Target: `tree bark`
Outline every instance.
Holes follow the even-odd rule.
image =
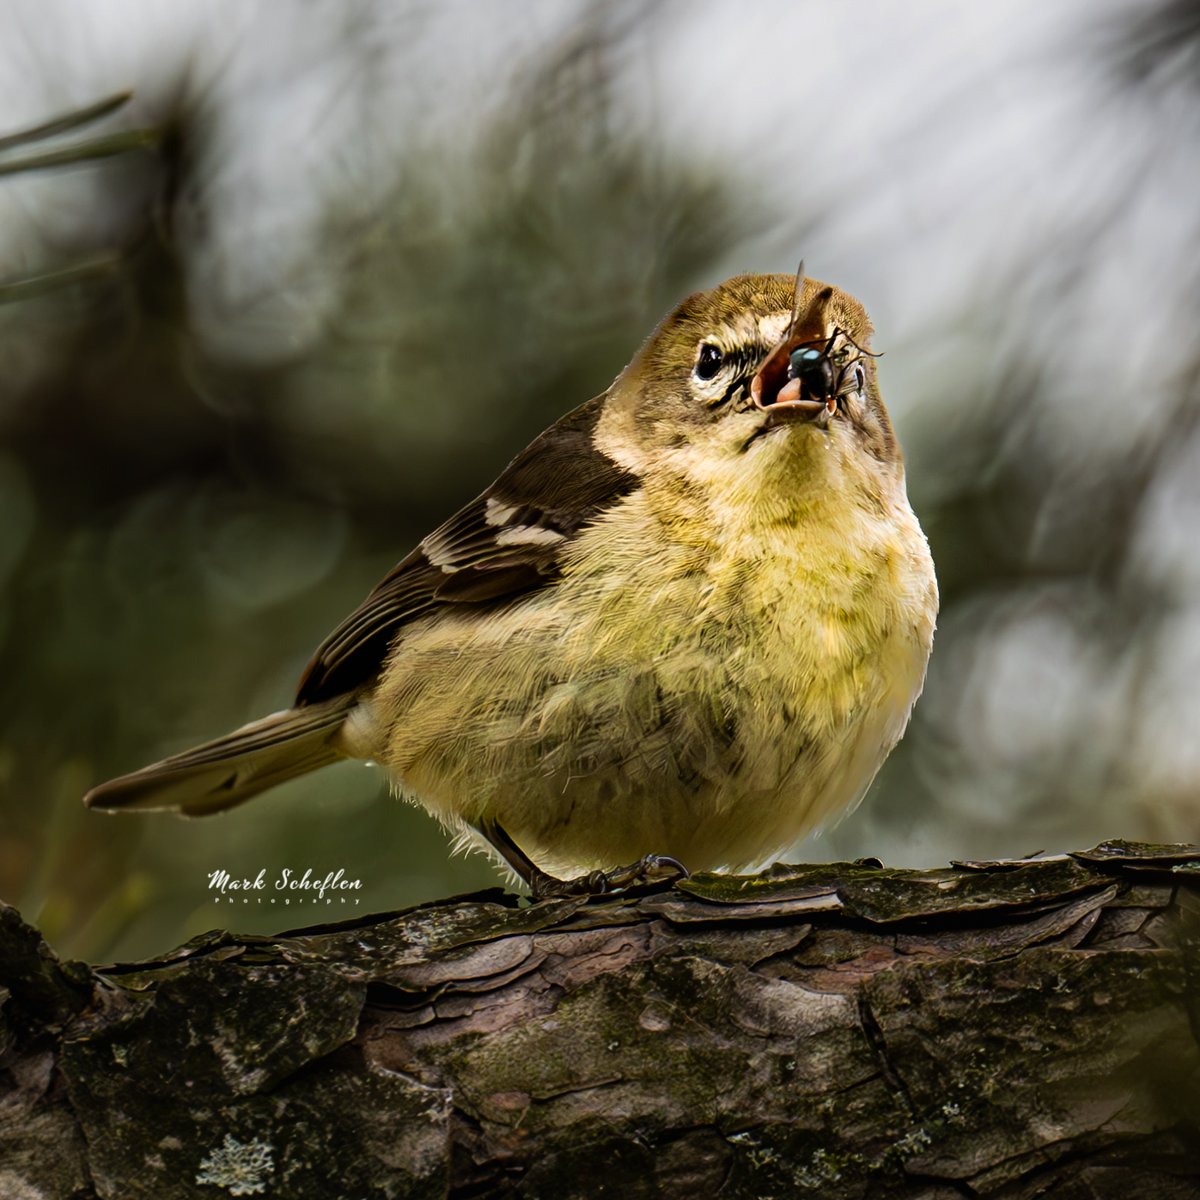
[[[758,877],[697,876],[664,893],[526,904],[497,890],[392,914],[265,937],[209,933],[157,961],[97,968],[59,961],[12,909],[0,908],[0,1196],[6,1200],[252,1196],[360,1200],[379,1197],[821,1197],[1200,1199],[1200,850],[1111,843],[1085,854],[914,872],[865,863],[776,868]]]

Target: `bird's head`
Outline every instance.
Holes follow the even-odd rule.
[[[686,299],[664,319],[609,391],[606,410],[597,429],[597,443],[607,454],[637,473],[670,470],[699,487],[743,495],[753,489],[773,489],[777,500],[799,501],[810,488],[851,487],[874,495],[903,485],[901,455],[877,385],[869,318],[859,302],[837,288],[800,275],[740,276]]]

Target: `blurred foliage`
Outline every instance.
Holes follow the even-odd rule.
[[[323,337],[298,358],[266,363],[208,356],[191,321],[170,203],[195,188],[187,176],[190,139],[205,135],[175,114],[151,190],[140,162],[112,186],[143,191],[146,216],[115,275],[23,298],[0,313],[10,353],[42,352],[6,391],[0,482],[5,501],[5,676],[29,682],[0,698],[4,740],[0,895],[17,902],[64,951],[93,958],[150,952],[221,922],[276,929],[290,918],[250,907],[231,917],[207,899],[206,873],[221,866],[240,876],[306,865],[363,879],[365,911],[385,909],[499,881],[484,861],[450,858],[447,840],[425,815],[388,798],[380,772],[348,765],[284,788],[247,809],[210,821],[108,819],[79,807],[86,786],[288,703],[304,663],[320,638],[423,533],[475,493],[542,427],[607,384],[665,309],[687,291],[712,252],[738,233],[727,186],[621,134],[607,106],[619,44],[609,20],[579,25],[520,78],[468,161],[453,164],[435,147],[416,146],[399,170],[404,181],[366,224],[329,213],[326,236],[344,239],[345,293]]]
[[[377,770],[347,763],[213,819],[102,817],[79,805],[85,787],[286,704],[312,647],[425,531],[480,489],[542,426],[607,385],[667,308],[732,269],[792,269],[797,258],[862,295],[880,326],[881,377],[910,461],[910,491],[933,545],[945,602],[928,686],[911,730],[858,814],[795,853],[923,863],[1085,844],[1107,836],[1193,839],[1200,805],[1200,491],[1198,218],[1194,206],[1198,28],[1188,4],[1116,4],[1101,23],[1086,5],[967,46],[949,18],[940,33],[868,4],[879,34],[848,11],[860,64],[848,88],[839,32],[812,6],[764,5],[754,30],[729,30],[725,5],[565,5],[498,46],[482,70],[461,30],[426,44],[423,6],[349,6],[285,37],[241,37],[241,58],[203,47],[146,75],[149,98],[99,124],[97,137],[156,125],[162,143],[70,171],[8,176],[0,194],[27,219],[19,246],[0,244],[0,282],[34,278],[0,305],[0,730],[0,887],[63,953],[95,959],[153,953],[216,924],[268,931],[346,913],[338,903],[283,912],[210,900],[206,874],[310,867],[363,879],[360,911],[381,911],[497,881],[483,860],[454,858],[425,814],[390,798]],[[803,42],[806,67],[768,85],[740,59],[739,31],[754,43]],[[486,6],[457,3],[452,14],[480,44],[500,36]],[[427,114],[430,79],[462,92],[450,120]],[[939,85],[898,104],[895,88],[915,75]],[[710,113],[689,136],[690,110]]]

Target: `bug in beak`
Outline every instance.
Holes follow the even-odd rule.
[[[831,288],[822,289],[801,313],[804,284],[802,263],[798,275],[792,318],[782,339],[768,355],[752,379],[750,387],[751,399],[757,408],[769,412],[772,422],[791,420],[814,420],[824,425],[837,409],[837,371],[829,356],[838,332],[830,336],[826,312],[833,293]]]

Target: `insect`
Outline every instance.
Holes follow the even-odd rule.
[[[865,371],[860,364],[865,356],[878,357],[860,348],[844,330],[836,327],[826,341],[804,343],[791,350],[788,356],[787,379],[799,381],[799,399],[824,401],[831,414],[847,394],[861,390],[865,381]]]

